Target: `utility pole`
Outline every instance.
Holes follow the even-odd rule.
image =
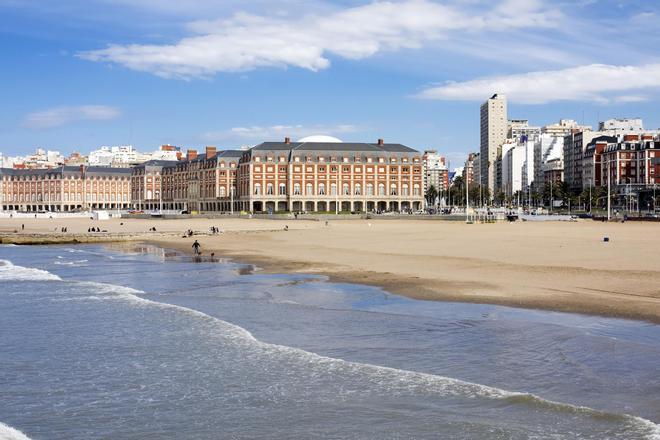
[[[468,213],[469,209],[469,189],[468,191],[469,183],[468,174],[466,170],[465,174],[465,178],[466,198],[466,223],[470,222],[469,221]]]

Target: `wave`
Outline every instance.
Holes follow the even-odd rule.
[[[141,307],[154,307],[171,310],[198,318],[215,325],[221,325],[225,336],[235,337],[241,342],[277,355],[283,355],[298,358],[306,364],[332,372],[364,375],[369,378],[374,385],[385,389],[389,392],[406,391],[417,393],[431,393],[443,396],[454,396],[466,398],[481,398],[501,401],[506,404],[521,405],[573,415],[580,414],[596,419],[618,422],[631,431],[644,436],[650,440],[660,440],[660,426],[644,418],[623,414],[610,413],[583,406],[574,405],[545,399],[532,393],[516,392],[444,376],[349,361],[320,355],[297,348],[264,342],[257,339],[247,329],[193,309],[177,305],[150,300],[138,296],[146,292],[136,289],[112,284],[84,281],[76,284],[94,288],[94,296],[81,298],[97,299],[101,298],[122,300]]]
[[[87,289],[81,289],[83,293],[72,298],[99,300],[122,300],[139,307],[154,307],[187,314],[211,324],[221,326],[224,335],[239,343],[263,350],[274,356],[283,356],[295,358],[306,364],[326,371],[366,377],[372,385],[391,393],[402,392],[412,392],[420,394],[432,393],[441,396],[455,396],[465,398],[481,398],[501,401],[505,404],[529,406],[535,408],[570,414],[581,414],[594,418],[618,422],[628,429],[649,439],[660,440],[660,426],[648,420],[636,416],[610,413],[583,406],[579,406],[548,400],[533,394],[506,390],[444,376],[349,361],[324,356],[297,348],[264,342],[257,339],[247,329],[193,309],[177,305],[150,300],[140,297],[146,292],[129,287],[90,281],[66,281]],[[41,269],[16,266],[6,260],[0,260],[0,280],[62,280],[57,276]],[[10,439],[23,439],[28,437],[6,437]]]
[[[44,270],[14,265],[10,260],[0,260],[0,281],[59,281],[63,280],[59,276]]]
[[[65,261],[57,260],[52,264],[65,266],[80,267],[85,266],[88,261],[87,259],[80,259],[82,260]],[[60,257],[58,256],[58,258],[62,258]]]
[[[31,439],[20,431],[5,424],[0,421],[0,440],[29,440]]]

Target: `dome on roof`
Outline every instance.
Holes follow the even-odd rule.
[[[319,143],[340,143],[344,142],[335,137],[324,135],[314,135],[312,136],[308,136],[298,140],[298,142]]]

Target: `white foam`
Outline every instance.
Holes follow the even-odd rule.
[[[39,269],[14,265],[11,261],[5,260],[0,260],[0,281],[61,281],[60,277],[47,271]]]
[[[119,296],[137,305],[171,309],[220,324],[232,330],[232,336],[237,336],[245,342],[275,353],[298,357],[302,361],[327,371],[336,371],[342,373],[366,375],[374,385],[392,392],[401,391],[412,391],[416,393],[435,393],[445,396],[459,396],[467,398],[506,399],[518,399],[558,410],[595,416],[609,415],[624,420],[637,431],[642,433],[650,440],[660,440],[660,426],[640,417],[623,414],[610,414],[587,407],[547,400],[530,393],[515,392],[443,376],[349,361],[323,356],[297,348],[263,342],[255,338],[248,330],[199,311],[181,306],[148,300],[137,296],[141,291],[129,288],[104,284],[105,288],[117,292]]]
[[[31,439],[20,431],[5,424],[0,421],[0,440],[29,440]]]
[[[431,393],[443,396],[459,396],[465,398],[512,399],[523,404],[537,405],[557,410],[596,416],[608,415],[622,419],[652,440],[660,440],[660,426],[650,421],[637,416],[610,414],[587,407],[547,400],[533,394],[510,391],[443,376],[349,361],[323,356],[297,348],[258,341],[248,330],[241,327],[196,310],[181,306],[149,300],[138,296],[146,292],[128,287],[98,282],[80,281],[75,284],[88,287],[94,292],[87,292],[79,299],[106,300],[122,300],[141,307],[154,307],[184,313],[214,324],[221,324],[224,336],[232,337],[237,342],[247,344],[275,355],[292,356],[313,367],[332,372],[364,375],[373,385],[392,393],[400,392]],[[34,276],[38,275],[52,279],[61,279],[48,272],[37,269],[25,268],[0,260],[0,279],[2,279],[2,267],[19,268],[18,273],[24,273]],[[21,440],[28,437],[16,437]]]

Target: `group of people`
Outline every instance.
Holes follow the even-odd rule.
[[[91,232],[101,232],[100,228],[98,227],[91,227],[89,228],[88,229],[88,233]]]
[[[156,232],[156,228],[155,227],[151,227],[150,229],[149,227],[149,232]]]
[[[217,234],[221,232],[219,228],[214,226],[213,226],[209,228],[211,233],[213,234]]]

